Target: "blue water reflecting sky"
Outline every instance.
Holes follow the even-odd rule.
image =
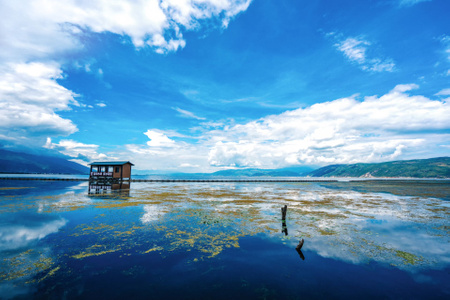
[[[449,296],[450,268],[448,181],[387,184],[383,183],[305,183],[132,183],[129,190],[109,190],[105,193],[89,194],[88,182],[77,182],[0,180],[0,293],[3,298],[112,298],[212,298],[216,299],[245,298],[277,299],[284,298],[346,298],[350,297],[381,298],[445,298]],[[281,210],[282,205],[288,205],[286,225],[289,234],[282,233]],[[303,260],[295,248],[302,238],[306,241],[302,249]]]

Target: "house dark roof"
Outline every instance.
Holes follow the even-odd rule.
[[[133,166],[135,165],[128,161],[115,161],[111,162],[94,162],[88,165],[95,166],[111,166],[122,165],[129,164]]]

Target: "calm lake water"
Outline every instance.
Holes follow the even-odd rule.
[[[362,298],[450,299],[450,181],[394,181],[286,183],[131,183],[130,189],[112,190],[98,193],[85,182],[0,180],[0,298],[7,299],[286,299]],[[285,227],[281,224],[281,208],[288,205]],[[305,241],[300,253],[295,249],[301,239]]]

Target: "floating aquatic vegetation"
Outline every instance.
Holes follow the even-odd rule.
[[[108,247],[109,246],[96,244],[89,247],[83,252],[73,255],[70,257],[77,259],[82,259],[87,257],[104,255],[105,254],[115,252],[120,250],[120,248],[108,249]]]
[[[423,258],[422,258],[410,253],[398,250],[396,250],[395,253],[395,255],[404,259],[405,263],[409,264],[414,265],[418,263],[423,261]]]
[[[28,249],[24,251],[10,255],[4,256],[0,264],[1,268],[0,275],[0,279],[9,281],[19,279],[27,279],[27,282],[33,282],[33,276],[37,276],[38,274],[46,271],[53,267],[55,263],[53,259],[49,254],[47,249],[39,250]]]
[[[226,183],[213,185],[168,183],[164,184],[135,184],[127,195],[112,193],[101,197],[87,196],[85,191],[46,195],[21,196],[0,198],[0,214],[21,214],[26,210],[40,216],[57,216],[57,220],[69,220],[55,230],[21,249],[14,255],[3,255],[1,281],[12,281],[24,278],[30,283],[43,282],[70,272],[74,266],[81,268],[97,260],[114,258],[114,260],[142,260],[181,255],[186,257],[185,263],[194,266],[210,261],[219,261],[229,251],[240,251],[244,241],[251,237],[265,239],[294,249],[301,237],[306,239],[304,251],[312,251],[323,257],[355,264],[379,263],[394,268],[412,271],[449,263],[449,206],[443,201],[435,197],[395,195],[385,193],[326,188],[319,184],[306,183],[296,184],[240,184]],[[288,205],[286,224],[289,234],[283,235],[280,208]],[[135,276],[150,270],[130,267],[120,273],[126,276]],[[418,247],[414,244],[419,235],[429,247]],[[269,289],[253,286],[262,295],[272,295]],[[53,249],[41,255],[37,251],[45,246]]]

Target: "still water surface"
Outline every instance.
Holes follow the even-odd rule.
[[[276,299],[371,298],[448,299],[450,295],[450,181],[418,181],[279,183],[132,183],[129,189],[115,190],[90,195],[88,182],[0,180],[0,298],[7,299],[220,299]],[[288,205],[286,227],[282,227],[281,208]],[[301,239],[306,240],[300,254],[295,249]]]

